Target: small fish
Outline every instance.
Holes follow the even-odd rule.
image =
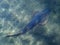
[[[22,30],[20,30],[22,31],[17,34],[11,35],[7,35],[7,37],[18,36],[22,34],[26,34],[25,33],[33,28],[38,24],[42,24],[46,19],[46,17],[48,17],[50,12],[52,11],[48,8],[47,8],[41,12],[36,13],[32,19]]]

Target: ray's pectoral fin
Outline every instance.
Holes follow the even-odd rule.
[[[39,24],[39,25],[43,25],[42,26],[48,23],[48,15],[47,17],[42,19],[42,20]]]

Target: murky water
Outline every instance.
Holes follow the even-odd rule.
[[[60,43],[60,1],[58,0],[49,0],[51,1],[47,0],[0,0],[0,45],[60,45],[59,41]],[[30,21],[34,16],[35,13],[39,11],[41,11],[46,8],[47,7],[53,8],[52,9],[52,10],[48,19],[48,22],[44,25],[40,26],[42,25],[39,24],[32,29],[30,29],[32,30],[23,35],[16,37],[12,37],[6,38],[5,36],[9,34],[14,34],[19,32],[17,31],[19,31],[25,27]],[[50,3],[47,3],[48,2]]]

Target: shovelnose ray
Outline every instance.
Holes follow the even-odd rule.
[[[50,12],[52,11],[48,8],[45,9],[41,12],[36,13],[30,22],[18,33],[13,35],[7,35],[6,37],[18,36],[24,34],[28,31],[35,27],[37,24],[42,24],[46,19],[46,17],[48,17]]]

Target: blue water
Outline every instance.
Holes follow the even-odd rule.
[[[0,45],[60,45],[60,0],[0,0]],[[8,35],[12,35],[17,33],[22,29],[31,21],[34,16],[35,13],[39,11],[40,12],[46,8],[47,7],[48,7],[52,10],[51,11],[49,15],[49,17],[44,21],[48,21],[43,25],[41,25],[39,24],[32,29],[26,33],[20,36],[14,37],[8,37],[8,38],[4,36]],[[42,24],[44,23],[43,21]]]

